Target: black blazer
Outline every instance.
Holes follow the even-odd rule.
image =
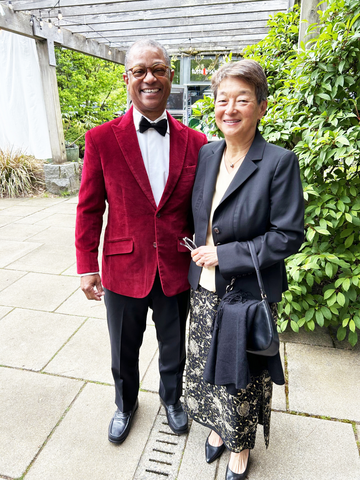
[[[258,130],[253,142],[244,160],[214,214],[212,229],[214,243],[217,247],[219,265],[216,269],[216,292],[221,298],[233,275],[238,277],[235,288],[251,292],[255,297],[261,299],[253,263],[246,242],[252,238],[256,249],[269,303],[281,301],[282,293],[288,288],[284,263],[284,259],[298,251],[304,239],[304,202],[298,162],[294,153],[265,141]],[[225,140],[204,145],[200,151],[192,199],[192,207],[195,230],[195,242],[197,246],[205,245],[210,213],[215,185],[224,148]],[[188,281],[195,290],[198,286],[201,268],[191,261]]]

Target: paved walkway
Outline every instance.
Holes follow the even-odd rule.
[[[129,480],[135,479],[176,480],[224,480],[228,453],[212,465],[206,465],[204,458],[204,447],[207,431],[193,422],[188,436],[176,437],[170,431],[158,399],[157,346],[153,324],[150,317],[141,354],[141,382],[140,405],[127,441],[120,448],[107,441],[107,427],[114,410],[114,391],[110,369],[109,344],[103,303],[88,302],[80,290],[75,268],[74,228],[77,197],[55,198],[0,199],[0,478],[34,480]],[[360,438],[360,347],[353,350],[334,341],[328,332],[320,330],[313,334],[283,334],[281,349],[286,369],[287,387],[274,386],[270,448],[265,450],[260,427],[255,448],[252,454],[249,479],[257,480],[360,480],[359,442]]]

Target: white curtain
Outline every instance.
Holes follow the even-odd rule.
[[[39,64],[35,40],[23,36],[0,30],[0,149],[6,149],[21,150],[25,153],[33,155],[37,158],[42,159],[51,158],[51,152],[49,134],[46,115]]]

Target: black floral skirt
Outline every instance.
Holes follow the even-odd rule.
[[[222,439],[226,447],[231,451],[237,453],[245,449],[254,449],[256,433],[258,423],[263,425],[265,444],[267,448],[269,443],[272,390],[272,382],[268,371],[263,371],[261,375],[251,378],[251,382],[247,385],[246,389],[238,390],[235,395],[228,393],[226,387],[208,384],[203,379],[203,373],[212,337],[211,329],[220,299],[216,294],[205,289],[200,286],[197,291],[191,290],[190,301],[190,327],[186,369],[185,408],[190,417],[197,422],[215,431]]]

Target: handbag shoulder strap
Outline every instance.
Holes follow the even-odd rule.
[[[255,269],[259,286],[262,299],[267,298],[266,292],[265,291],[263,282],[261,274],[259,267],[258,257],[255,248],[254,244],[252,240],[248,241],[247,242],[248,248],[249,248],[252,259]]]

